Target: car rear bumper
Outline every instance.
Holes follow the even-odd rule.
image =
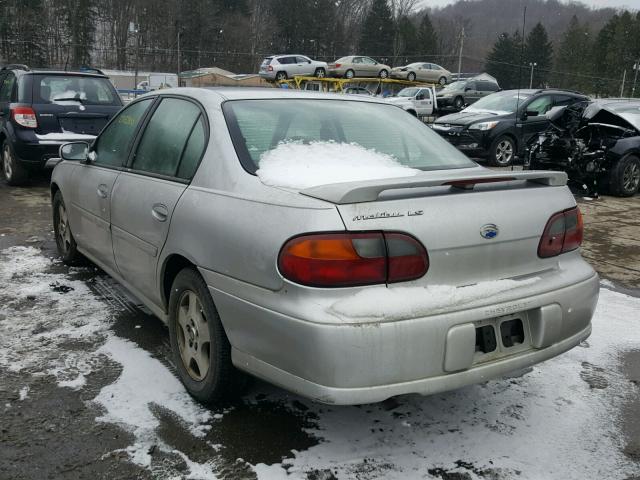
[[[44,168],[46,161],[51,158],[55,158],[59,157],[59,150],[60,146],[66,143],[76,141],[85,141],[90,143],[94,137],[82,136],[71,134],[68,138],[58,137],[54,139],[40,138],[32,132],[27,132],[17,136],[16,140],[13,144],[15,154],[18,160],[24,167],[34,170]]]
[[[238,368],[292,391],[325,403],[338,404],[360,404],[380,401],[393,396],[410,393],[432,394],[479,382],[530,366],[553,357],[572,348],[588,337],[591,331],[591,320],[598,298],[599,280],[594,272],[590,277],[559,289],[506,302],[399,321],[366,323],[317,323],[277,312],[209,287],[232,345],[232,360]],[[504,345],[499,334],[503,322],[521,320],[525,333],[523,342],[510,347]],[[488,325],[493,326],[497,344],[495,352],[486,354],[477,352],[476,329]]]

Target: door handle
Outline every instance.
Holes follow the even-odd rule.
[[[154,218],[158,221],[163,222],[167,220],[168,214],[168,209],[165,205],[161,204],[158,203],[153,205],[151,213]]]
[[[103,184],[100,184],[97,189],[97,195],[102,198],[107,198],[108,194],[108,189],[107,185]]]

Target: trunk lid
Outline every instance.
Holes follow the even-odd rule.
[[[537,255],[538,243],[548,220],[554,213],[573,207],[575,200],[565,185],[567,175],[556,172],[498,172],[482,169],[465,169],[465,172],[447,171],[426,173],[418,178],[406,179],[404,188],[400,179],[365,182],[354,182],[311,188],[300,193],[334,202],[348,231],[396,231],[410,234],[422,242],[428,252],[430,263],[428,274],[413,283],[424,285],[448,285],[463,286],[486,281],[531,275],[554,267],[558,259],[540,259]],[[464,184],[474,178],[488,183]],[[455,188],[446,184],[457,181]],[[370,185],[357,187],[356,183]]]
[[[120,107],[114,106],[97,106],[93,105],[85,107],[77,102],[66,102],[63,104],[33,104],[33,108],[36,113],[38,120],[38,128],[35,132],[39,134],[60,133],[71,133],[97,136],[113,115],[118,111]]]

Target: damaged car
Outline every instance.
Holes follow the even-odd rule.
[[[547,113],[550,123],[547,129],[530,142],[526,165],[529,169],[539,169],[565,171],[568,175],[570,186],[579,193],[592,196],[604,193],[622,197],[632,196],[638,191],[640,184],[640,101],[632,101],[621,99],[604,99],[591,102],[581,102],[570,106],[554,108]]]

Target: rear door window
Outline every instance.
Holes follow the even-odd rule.
[[[14,89],[16,81],[16,76],[10,72],[5,76],[0,89],[0,102],[9,102],[13,101],[15,97],[14,93]]]
[[[176,98],[164,98],[153,114],[145,129],[136,151],[132,167],[132,169],[167,176],[177,177],[179,163],[189,137],[201,114],[199,107],[190,101]]]
[[[557,106],[567,106],[572,104],[582,99],[580,99],[573,96],[565,95],[555,95],[554,98],[554,105]]]
[[[206,145],[206,141],[207,137],[206,132],[206,125],[201,114],[190,135],[178,169],[177,177],[184,179],[189,180],[193,177],[203,155]]]
[[[128,106],[118,114],[97,139],[97,143],[94,149],[95,155],[93,162],[101,166],[119,167],[123,166],[129,151],[130,145],[134,137],[141,120],[154,99],[148,98],[132,104]]]
[[[491,82],[487,81],[479,81],[477,82],[478,88],[478,90],[483,91],[489,91],[494,92],[492,91],[497,91],[498,89],[497,85]]]

